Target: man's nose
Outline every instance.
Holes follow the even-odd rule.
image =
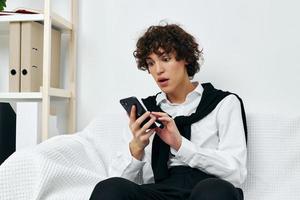
[[[159,74],[163,73],[164,71],[164,67],[162,63],[158,62],[157,61],[156,68],[156,73]]]

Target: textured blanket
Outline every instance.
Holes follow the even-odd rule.
[[[72,135],[67,135],[57,136],[50,139],[33,148],[26,149],[16,152],[7,159],[0,167],[0,199],[5,200],[9,199],[14,200],[38,200],[42,199],[53,200],[60,200],[64,199],[69,200],[80,200],[89,199],[92,191],[97,183],[107,177],[107,173],[105,167],[94,143],[91,143],[88,138],[92,135],[87,128],[83,131]]]

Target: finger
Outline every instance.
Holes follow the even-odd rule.
[[[139,130],[139,132],[142,132],[146,130],[141,130],[140,131],[142,122],[150,116],[150,112],[147,112],[145,113],[140,117],[132,123],[131,122],[130,126],[132,130],[137,130],[135,131]]]
[[[136,124],[137,122],[138,124],[139,125],[150,116],[150,112],[146,111],[148,112],[146,112],[136,120]]]
[[[154,114],[152,115],[159,117],[157,116],[161,117],[165,116],[169,116],[167,113],[163,112],[151,112],[151,114]]]
[[[151,114],[152,114],[159,119],[157,120],[161,122],[160,118],[161,119],[167,119],[167,118],[171,120],[173,119],[166,113],[160,112],[151,112]]]
[[[151,131],[155,132],[155,130],[153,129],[149,129],[143,130],[142,128],[137,131],[135,136],[137,137],[141,137],[145,135],[148,135],[150,133],[151,136]]]
[[[130,119],[130,124],[134,123],[136,120],[136,107],[134,104],[131,108],[130,117],[129,115]]]
[[[171,122],[173,119],[169,117],[159,117],[158,120],[162,122]]]
[[[145,139],[146,140],[150,138],[151,136],[152,135],[156,132],[155,129],[152,129],[150,130],[146,132],[144,132],[146,133],[141,136],[141,139]]]
[[[144,125],[141,129],[141,131],[145,131],[150,128],[151,125],[156,121],[156,117],[155,117],[152,115],[150,115],[150,120],[145,124]]]
[[[163,130],[159,127],[157,127],[153,130],[157,133],[159,133]]]

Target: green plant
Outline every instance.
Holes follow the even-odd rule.
[[[6,0],[0,0],[0,11],[3,11],[6,6]]]

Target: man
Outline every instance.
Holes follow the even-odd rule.
[[[135,105],[131,110],[129,124],[129,136],[127,150],[117,155],[110,167],[110,178],[97,184],[90,199],[112,200],[139,199],[168,200],[182,200],[186,199],[193,200],[243,200],[242,190],[238,188],[244,181],[247,173],[246,166],[246,121],[242,101],[237,95],[216,89],[209,83],[202,84],[190,81],[200,68],[199,60],[203,60],[202,50],[198,51],[198,44],[192,36],[177,25],[172,24],[161,26],[151,26],[138,41],[134,53],[139,69],[147,70],[161,90],[161,92],[142,100],[148,111],[137,119]],[[157,119],[164,125],[153,129],[149,128]],[[151,119],[141,127],[141,123],[147,118]]]

